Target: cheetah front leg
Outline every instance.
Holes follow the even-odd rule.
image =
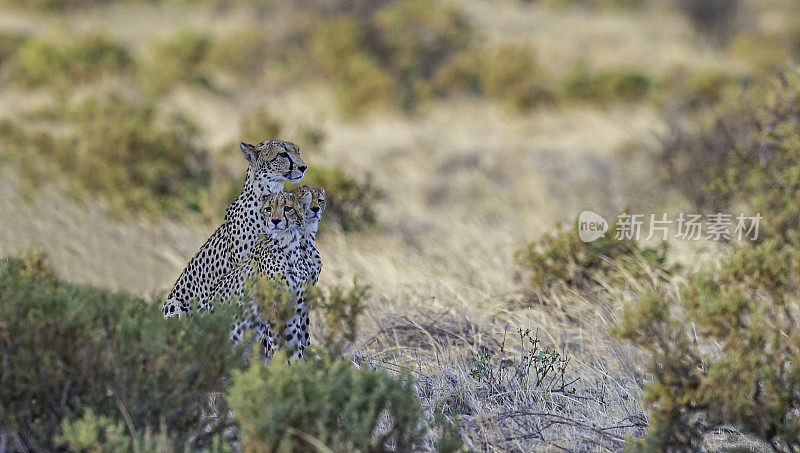
[[[304,350],[309,344],[308,324],[309,325],[307,308],[305,302],[301,296],[294,307],[294,311],[295,315],[287,322],[283,334],[288,357],[299,360],[304,358]]]

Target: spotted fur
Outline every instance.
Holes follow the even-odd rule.
[[[242,300],[246,283],[260,276],[279,276],[296,303],[293,308],[295,316],[308,316],[301,298],[308,278],[302,259],[300,245],[303,232],[303,221],[305,213],[302,206],[294,195],[285,192],[265,196],[262,212],[267,227],[257,240],[250,253],[248,260],[239,264],[220,280],[214,292],[215,299],[234,301],[254,307],[253,301]],[[243,316],[235,320],[231,336],[234,342],[239,341],[247,330],[255,330],[257,338],[261,338],[264,343],[262,352],[267,360],[271,357],[276,342],[273,337],[274,330],[261,315],[250,318]],[[295,357],[302,357],[303,341],[308,342],[307,328],[302,331],[284,331],[284,342],[289,350],[295,353]],[[248,308],[244,311],[249,313],[258,308]]]
[[[187,315],[192,314],[191,301],[196,301],[201,309],[212,309],[209,302],[217,281],[249,256],[251,250],[260,232],[264,231],[266,227],[260,208],[263,196],[280,192],[285,181],[297,182],[301,179],[307,167],[300,156],[298,147],[292,143],[274,140],[262,142],[255,146],[242,142],[240,146],[249,164],[243,189],[241,193],[227,209],[224,222],[203,245],[181,274],[162,307],[164,317]]]
[[[316,235],[322,215],[326,206],[325,192],[324,188],[311,188],[305,185],[301,185],[291,191],[302,204],[305,215],[303,229],[303,234],[301,240],[301,252],[302,258],[308,277],[307,283],[314,286],[317,282],[322,268],[322,263],[320,255],[316,245]]]

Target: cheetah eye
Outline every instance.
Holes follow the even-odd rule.
[[[278,154],[278,156],[283,157],[288,159],[289,158],[289,154],[286,152],[282,152]]]
[[[268,206],[269,207],[265,207],[265,211],[267,212],[271,212],[272,210],[272,208]]]
[[[285,212],[289,213],[288,212],[292,211],[293,208],[289,206],[285,206],[287,207],[284,207],[284,212]]]

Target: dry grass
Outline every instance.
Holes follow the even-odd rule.
[[[371,175],[387,195],[378,205],[379,231],[353,235],[327,231],[318,244],[324,261],[321,284],[349,284],[354,276],[374,289],[362,337],[353,353],[366,363],[412,370],[426,409],[445,408],[458,420],[468,446],[480,451],[579,450],[620,451],[625,435],[641,436],[646,422],[641,405],[641,359],[633,349],[612,339],[607,329],[618,321],[620,307],[634,293],[615,289],[602,299],[562,291],[538,304],[532,303],[511,256],[515,250],[559,221],[572,221],[584,208],[612,216],[626,206],[644,206],[657,213],[663,202],[647,183],[648,169],[616,153],[627,143],[650,140],[660,127],[659,113],[649,106],[544,108],[522,116],[482,101],[457,100],[428,107],[415,117],[378,111],[356,121],[339,119],[328,89],[314,85],[291,90],[267,82],[219,93],[184,87],[171,91],[164,103],[189,115],[200,125],[203,139],[213,148],[237,140],[238,119],[243,112],[263,106],[285,120],[288,141],[301,124],[318,124],[328,136],[323,148],[304,151],[309,165],[339,165],[358,175]],[[216,225],[186,225],[170,221],[123,223],[108,217],[96,201],[77,204],[54,185],[27,201],[11,168],[0,175],[0,255],[16,254],[37,245],[47,251],[56,270],[66,279],[147,294],[167,291],[184,265]],[[677,67],[718,68],[737,74],[747,67],[696,37],[687,21],[669,10],[594,13],[534,6],[522,2],[471,0],[460,3],[490,41],[516,41],[521,35],[536,49],[538,61],[555,75],[582,62],[596,68],[635,65],[651,73],[667,73]],[[0,14],[0,27],[32,31],[69,26],[76,30],[104,30],[143,55],[150,43],[175,32],[174,23],[190,23],[215,33],[255,25],[254,19],[240,8],[221,13],[220,19],[205,9],[192,13],[119,5],[61,17],[35,17],[19,11]],[[471,355],[482,347],[497,348],[505,333],[518,327],[537,329],[544,343],[566,351],[572,359],[567,374],[578,379],[574,396],[520,387],[494,393],[469,375]],[[2,88],[0,116],[13,116],[49,98]],[[230,161],[244,169],[238,150],[230,149]],[[677,254],[689,261],[696,259],[696,248]]]

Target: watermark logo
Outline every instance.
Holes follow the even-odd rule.
[[[716,241],[747,240],[758,241],[760,222],[763,218],[760,214],[748,215],[741,213],[735,216],[733,214],[717,213],[707,215],[682,213],[672,220],[665,212],[659,216],[653,215],[623,213],[617,216],[614,223],[615,233],[614,237],[618,240],[648,240],[655,239],[664,241],[670,238],[681,240],[711,240]],[[603,217],[591,211],[584,211],[579,215],[578,230],[580,239],[585,242],[592,242],[603,236],[609,230],[609,225]]]
[[[580,239],[585,242],[591,242],[596,240],[603,236],[608,230],[609,226],[607,221],[603,217],[596,213],[591,211],[584,211],[579,215],[578,226],[578,230]]]

